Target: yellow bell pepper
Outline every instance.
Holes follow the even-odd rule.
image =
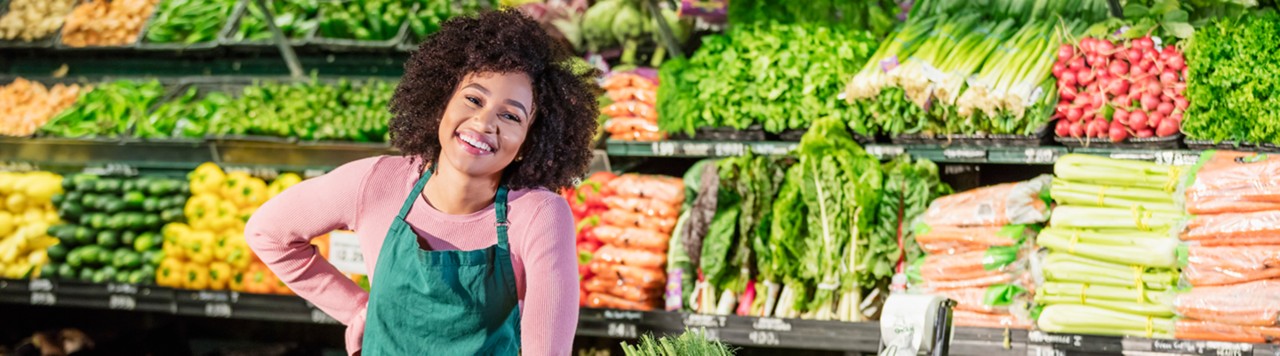
[[[185,265],[179,259],[171,257],[166,257],[161,263],[157,269],[156,274],[156,284],[160,286],[175,288],[182,286],[185,273]]]
[[[246,242],[242,239],[235,241],[230,241],[227,254],[225,261],[238,270],[243,270],[249,267],[252,261],[253,257],[252,253]]]
[[[188,260],[194,263],[205,265],[212,261],[215,248],[214,240],[215,236],[212,232],[206,231],[194,231],[185,236],[185,240],[181,240],[185,250],[184,252]]]
[[[239,292],[245,292],[245,281],[247,272],[243,270],[231,270],[231,276],[228,282],[228,289],[232,291]]]
[[[206,265],[192,262],[192,263],[185,264],[182,283],[182,287],[187,289],[200,290],[208,289],[210,284],[209,274],[209,269]]]
[[[203,193],[192,196],[184,206],[184,214],[188,220],[195,220],[202,219],[213,214],[217,208],[220,198],[216,195],[212,193]]]
[[[268,197],[274,197],[280,194],[288,188],[301,182],[302,178],[296,174],[292,173],[285,173],[278,176],[268,187]]]
[[[246,183],[254,178],[246,172],[241,172],[237,171],[228,173],[219,190],[219,195],[228,200],[236,201],[241,194],[242,188]]]
[[[189,174],[190,186],[190,191],[194,194],[217,193],[226,178],[226,174],[215,164],[211,162],[206,162],[198,167]]]
[[[216,211],[209,225],[212,230],[219,230],[234,226],[233,222],[239,219],[238,213],[240,209],[236,204],[229,200],[223,200],[218,203]]]
[[[240,196],[232,199],[240,207],[252,207],[261,205],[269,198],[266,183],[260,179],[256,178],[251,178],[243,183],[238,192]]]
[[[209,288],[215,290],[220,290],[227,289],[232,276],[232,270],[230,265],[224,262],[214,262],[209,265],[208,270]]]
[[[166,225],[162,230],[162,249],[166,256],[171,258],[182,259],[186,258],[186,249],[182,239],[185,236],[189,235],[191,231],[190,227],[185,224],[179,223],[171,223]]]
[[[247,222],[252,216],[260,206],[260,204],[258,205],[247,206],[240,209],[237,214],[237,220],[243,222]]]

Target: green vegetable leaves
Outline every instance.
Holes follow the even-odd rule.
[[[154,18],[150,24],[145,37],[147,42],[154,43],[175,43],[190,44],[214,41],[235,7],[237,0],[227,0],[201,1],[195,0],[167,0],[161,2]]]
[[[132,124],[141,119],[146,112],[164,93],[164,88],[158,81],[138,82],[127,80],[122,80],[98,85],[91,91],[82,95],[76,103],[53,118],[40,129],[41,134],[56,136],[80,138],[95,137],[117,137],[123,135]]]
[[[1216,141],[1230,140],[1257,143],[1280,143],[1280,47],[1273,45],[1280,42],[1280,15],[1267,14],[1219,20],[1197,31],[1186,51],[1186,63],[1188,67],[1188,82],[1186,94],[1189,104],[1183,123],[1183,130],[1190,138]]]

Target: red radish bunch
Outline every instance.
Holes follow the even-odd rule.
[[[1058,119],[1054,131],[1058,137],[1108,138],[1113,142],[1120,142],[1134,136],[1141,138],[1157,136],[1163,137],[1177,134],[1188,103],[1185,97],[1187,67],[1182,52],[1173,46],[1157,47],[1149,36],[1118,44],[1105,39],[1083,38],[1078,46],[1063,43],[1058,50],[1058,61],[1054,64],[1053,73],[1057,80],[1060,100],[1053,117]]]

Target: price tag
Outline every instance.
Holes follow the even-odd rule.
[[[108,284],[107,289],[108,293],[115,294],[123,294],[136,295],[138,292],[138,288],[136,285],[128,284]]]
[[[137,168],[130,165],[119,163],[109,163],[104,166],[92,167],[88,167],[84,169],[83,173],[104,176],[137,176],[138,172]]]
[[[229,303],[221,302],[210,302],[205,304],[204,312],[206,317],[212,317],[229,318],[232,314],[232,308]]]
[[[365,264],[357,235],[355,233],[347,231],[335,231],[330,233],[330,245],[329,254],[330,262],[341,271],[348,273],[367,274],[367,269]]]
[[[679,145],[676,150],[680,154],[696,156],[709,156],[713,151],[714,147],[712,144],[702,143],[684,143]]]
[[[31,292],[31,305],[37,305],[52,306],[57,304],[57,298],[53,293],[49,292]]]
[[[1155,154],[1155,160],[1156,164],[1182,166],[1188,166],[1196,164],[1199,159],[1199,154],[1185,153],[1173,151],[1162,151]]]
[[[1028,340],[1032,343],[1055,345],[1069,345],[1075,347],[1082,347],[1083,336],[1079,335],[1048,334],[1040,331],[1033,331],[1028,334]]]
[[[628,320],[637,321],[641,319],[643,313],[631,311],[611,310],[605,310],[604,314],[604,318],[610,320]]]
[[[49,292],[53,290],[53,285],[51,281],[47,279],[34,279],[29,282],[29,290],[33,292]]]
[[[710,328],[724,328],[728,317],[722,316],[695,314],[687,314],[684,319],[684,326],[687,328],[701,327]]]
[[[25,172],[36,171],[40,170],[38,165],[32,163],[26,162],[18,162],[4,161],[0,163],[0,171],[13,172]]]
[[[327,173],[323,170],[317,169],[306,169],[308,170],[304,170],[303,175],[304,179],[309,179],[321,176]]]
[[[772,331],[758,331],[752,331],[747,335],[750,341],[757,345],[764,345],[768,346],[779,345],[780,343],[779,337],[777,333]]]
[[[1049,345],[1028,345],[1027,350],[1027,356],[1066,356],[1066,351],[1058,350]]]
[[[872,155],[880,159],[889,159],[905,153],[905,149],[903,146],[891,145],[873,145],[867,147],[867,152]]]
[[[1024,151],[1027,163],[1040,164],[1051,163],[1055,162],[1058,157],[1058,151],[1052,149],[1042,148],[1029,148]]]
[[[987,151],[982,149],[962,148],[950,148],[943,151],[943,156],[948,159],[955,160],[986,160],[987,156]]]
[[[1153,352],[1164,352],[1212,356],[1244,356],[1253,354],[1253,345],[1242,343],[1216,342],[1199,341],[1167,340],[1153,339],[1151,347]]]
[[[311,309],[311,316],[312,322],[322,324],[339,324],[338,321],[322,311],[318,309]]]
[[[122,295],[114,294],[109,296],[108,307],[109,309],[128,310],[132,310],[136,309],[137,305],[135,298],[129,295]]]
[[[678,146],[677,143],[668,141],[659,141],[651,143],[651,147],[650,150],[653,155],[663,157],[673,156],[677,154],[677,150]]]
[[[250,174],[248,175],[268,180],[275,179],[280,173],[277,169],[268,167],[246,167],[232,166],[224,168],[226,172],[240,172]]]
[[[638,336],[636,324],[621,322],[610,322],[607,326],[607,332],[608,336],[618,338],[635,338]]]
[[[752,328],[756,330],[781,331],[792,331],[792,325],[784,320],[776,318],[757,318],[752,324]]]
[[[739,156],[745,154],[746,150],[744,145],[740,143],[715,143],[715,155],[720,157]]]
[[[1109,154],[1109,158],[1116,159],[1129,160],[1133,160],[1154,161],[1157,155],[1151,152],[1113,152]]]
[[[795,148],[798,144],[785,144],[763,143],[759,144],[751,145],[751,151],[757,154],[777,156],[786,155]]]

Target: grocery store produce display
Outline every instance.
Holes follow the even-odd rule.
[[[58,223],[59,219],[54,207],[53,197],[62,193],[62,177],[51,172],[0,172],[0,198],[3,203],[0,207],[0,277],[14,279],[36,278],[50,273],[43,270],[50,259],[45,249],[58,244],[58,240],[47,233],[49,227]]]
[[[667,249],[670,236],[675,227],[680,205],[684,200],[684,187],[680,178],[629,174],[610,179],[604,185],[602,203],[609,208],[599,214],[599,225],[592,228],[592,234],[602,245],[590,254],[589,275],[583,276],[582,287],[587,294],[586,305],[591,307],[634,310],[658,310],[662,305],[663,288],[666,284]],[[588,197],[588,204],[595,203]]]
[[[59,243],[49,248],[50,264],[45,267],[46,278],[88,281],[95,283],[113,282],[117,283],[154,284],[157,267],[165,256],[161,250],[161,227],[165,223],[183,220],[182,208],[187,201],[188,187],[184,181],[160,177],[142,176],[105,176],[83,173],[65,177],[61,183],[66,194],[55,196],[53,200],[64,223],[49,227],[50,234],[58,238]]]
[[[71,12],[72,6],[76,4],[77,0],[13,0],[8,3],[8,10],[0,20],[0,39],[12,41],[32,42],[52,36],[61,28],[66,15]]]
[[[29,136],[33,134],[53,117],[72,105],[79,97],[82,90],[91,91],[93,87],[83,86],[76,84],[54,84],[49,86],[22,78],[16,78],[14,81],[0,88],[0,136]]]
[[[86,92],[68,108],[63,110],[39,128],[39,133],[43,135],[72,138],[115,137],[123,136],[132,125],[143,118],[152,105],[161,98],[165,90],[162,84],[155,80],[141,82],[130,80],[118,80],[96,85]]]
[[[188,45],[198,43],[216,41],[218,35],[222,30],[235,8],[236,0],[197,1],[189,0],[165,0],[160,2],[155,16],[149,24],[145,37],[146,43],[178,43]]]
[[[61,44],[71,47],[95,47],[124,46],[134,44],[138,41],[145,24],[152,15],[157,5],[162,0],[122,0],[120,1],[85,1],[77,5],[66,18],[61,37]]]
[[[319,0],[271,0],[266,2],[268,8],[274,16],[274,22],[284,35],[291,40],[304,39],[312,34],[319,26],[318,12],[320,4]],[[237,29],[229,36],[229,40],[237,42],[262,41],[270,40],[272,35],[268,28],[265,15],[260,8],[249,2],[241,1],[245,13],[240,17]]]
[[[658,128],[658,116],[655,108],[657,85],[655,78],[645,77],[637,73],[612,72],[601,86],[606,90],[606,95],[601,100],[601,114],[608,118],[604,123],[604,130],[610,134],[609,138],[614,140],[635,141],[657,141],[665,139],[667,135]]]
[[[318,35],[327,38],[350,39],[368,41],[380,41],[392,39],[399,34],[412,5],[404,1],[396,0],[369,0],[360,2],[354,1],[339,2],[333,1],[320,3],[321,18]]]
[[[990,186],[939,198],[932,203],[922,217],[914,240],[926,255],[913,261],[908,273],[913,292],[946,296],[957,302],[954,313],[955,325],[1003,328],[1030,328],[1030,292],[1035,289],[1030,262],[1034,254],[1033,243],[1036,233],[1049,216],[1049,202],[1043,200],[1043,193],[1047,190],[1051,177],[1041,176],[1028,181]]]
[[[1275,128],[1280,107],[1280,97],[1268,93],[1274,93],[1280,71],[1280,51],[1272,46],[1248,46],[1252,43],[1272,43],[1280,39],[1280,15],[1270,13],[1238,18],[1223,18],[1199,29],[1186,49],[1187,83],[1186,95],[1190,103],[1185,113],[1186,122],[1183,129],[1189,139],[1206,140],[1215,143],[1226,141],[1232,144],[1280,144]]]
[[[1058,92],[1061,98],[1053,116],[1058,119],[1054,132],[1058,137],[1088,138],[1106,138],[1113,142],[1122,142],[1132,137],[1143,138],[1172,136],[1178,134],[1189,101],[1183,95],[1186,89],[1186,60],[1180,50],[1171,45],[1158,49],[1150,36],[1116,44],[1109,39],[1082,38],[1078,47],[1064,44],[1059,48],[1053,74],[1058,80]]]

